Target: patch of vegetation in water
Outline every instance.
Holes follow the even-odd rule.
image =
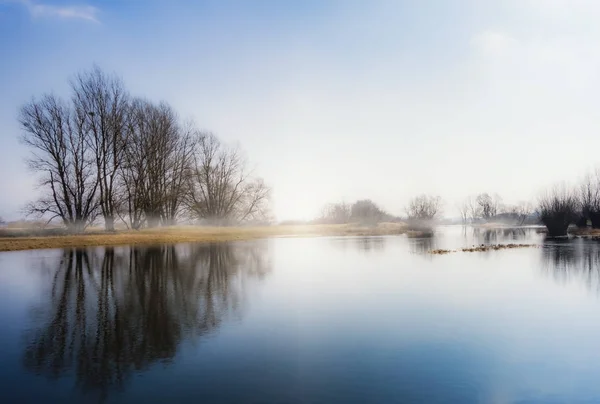
[[[497,244],[493,245],[483,245],[463,248],[455,250],[437,249],[429,251],[430,254],[437,255],[443,255],[456,252],[483,252],[493,250],[511,249],[518,248],[535,247],[539,247],[539,245],[533,244]]]

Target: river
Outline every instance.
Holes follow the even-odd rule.
[[[546,240],[533,229],[484,229],[441,227],[433,238],[377,237],[277,238],[244,242],[166,246],[46,250],[0,253],[0,390],[5,403],[93,402],[124,403],[136,402],[301,403],[600,403],[600,271],[600,242],[577,239],[565,241]],[[467,247],[484,243],[535,243],[541,247],[430,255],[428,250]]]

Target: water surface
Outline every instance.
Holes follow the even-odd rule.
[[[246,242],[168,246],[73,249],[0,253],[0,386],[4,402],[74,402],[373,403],[407,402],[516,403],[600,403],[600,321],[600,246],[596,240],[546,241],[532,229],[479,230],[450,227],[440,229],[434,238],[410,239],[404,237],[284,238]],[[488,243],[539,243],[543,247],[436,256],[425,253],[434,248],[450,249]]]

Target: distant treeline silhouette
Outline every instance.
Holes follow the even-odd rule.
[[[563,184],[555,186],[540,196],[536,205],[526,201],[522,201],[515,205],[504,204],[501,197],[496,194],[483,193],[467,198],[457,206],[463,224],[500,223],[516,225],[535,224],[541,223],[545,225],[550,236],[566,236],[569,226],[574,224],[581,228],[590,227],[594,229],[600,229],[600,168],[593,172],[586,175],[577,187],[569,187]],[[420,195],[411,199],[405,210],[406,216],[402,218],[390,215],[369,199],[359,200],[353,204],[333,203],[326,205],[317,221],[323,223],[378,223],[384,221],[405,221],[414,228],[433,227],[440,219],[443,203],[440,196]]]
[[[396,217],[386,212],[370,199],[359,200],[352,204],[348,204],[343,202],[327,204],[323,209],[321,215],[316,221],[323,223],[378,223],[384,221],[404,221],[413,226],[431,226],[441,219],[444,203],[440,196],[422,194],[412,198],[404,209],[405,217]],[[531,204],[523,202],[516,205],[505,205],[498,195],[491,196],[487,192],[468,198],[459,207],[463,224],[496,221],[503,221],[521,225],[525,223],[530,216],[534,214],[534,209]]]
[[[120,220],[130,228],[137,229],[146,226],[173,225],[181,216],[221,224],[260,220],[267,214],[269,189],[261,178],[252,176],[239,149],[225,146],[214,134],[199,131],[192,122],[182,122],[171,106],[165,102],[156,103],[130,95],[119,77],[104,72],[97,65],[90,70],[77,73],[70,82],[71,96],[67,101],[53,94],[46,94],[23,105],[20,110],[19,121],[22,131],[21,141],[31,149],[29,166],[40,178],[41,198],[27,206],[27,213],[51,220],[57,218],[71,231],[81,231],[101,217],[107,231],[115,230],[115,221]]]

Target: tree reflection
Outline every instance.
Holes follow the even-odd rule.
[[[436,249],[436,236],[430,236],[428,237],[409,238],[409,246],[411,253],[416,254],[426,254],[432,250]]]
[[[563,283],[573,280],[577,280],[584,283],[588,288],[600,291],[600,244],[594,241],[582,240],[547,240],[544,244],[542,251],[543,259],[543,270],[557,281]]]
[[[244,300],[245,283],[250,278],[261,278],[271,269],[264,248],[266,244],[250,243],[234,245],[222,243],[209,245],[166,246],[124,249],[107,248],[103,250],[65,249],[51,273],[49,300],[39,310],[42,316],[28,337],[28,343],[24,356],[25,367],[55,379],[71,371],[75,376],[77,387],[87,392],[96,392],[105,398],[111,388],[122,389],[134,371],[144,370],[154,363],[171,359],[184,339],[201,336],[214,330],[230,315],[240,315]]]
[[[475,227],[473,227],[473,243],[478,244],[496,244],[506,242],[521,241],[530,237],[532,233],[532,229],[518,228],[500,228],[490,229]]]
[[[351,249],[355,249],[363,252],[368,253],[372,251],[376,251],[380,252],[385,249],[386,239],[385,237],[375,236],[358,236],[354,237],[347,237],[335,238],[331,239],[332,245],[337,248],[344,250]]]
[[[363,236],[354,238],[355,245],[359,250],[367,252],[374,251],[382,251],[385,246],[385,238],[381,237],[367,236]]]

